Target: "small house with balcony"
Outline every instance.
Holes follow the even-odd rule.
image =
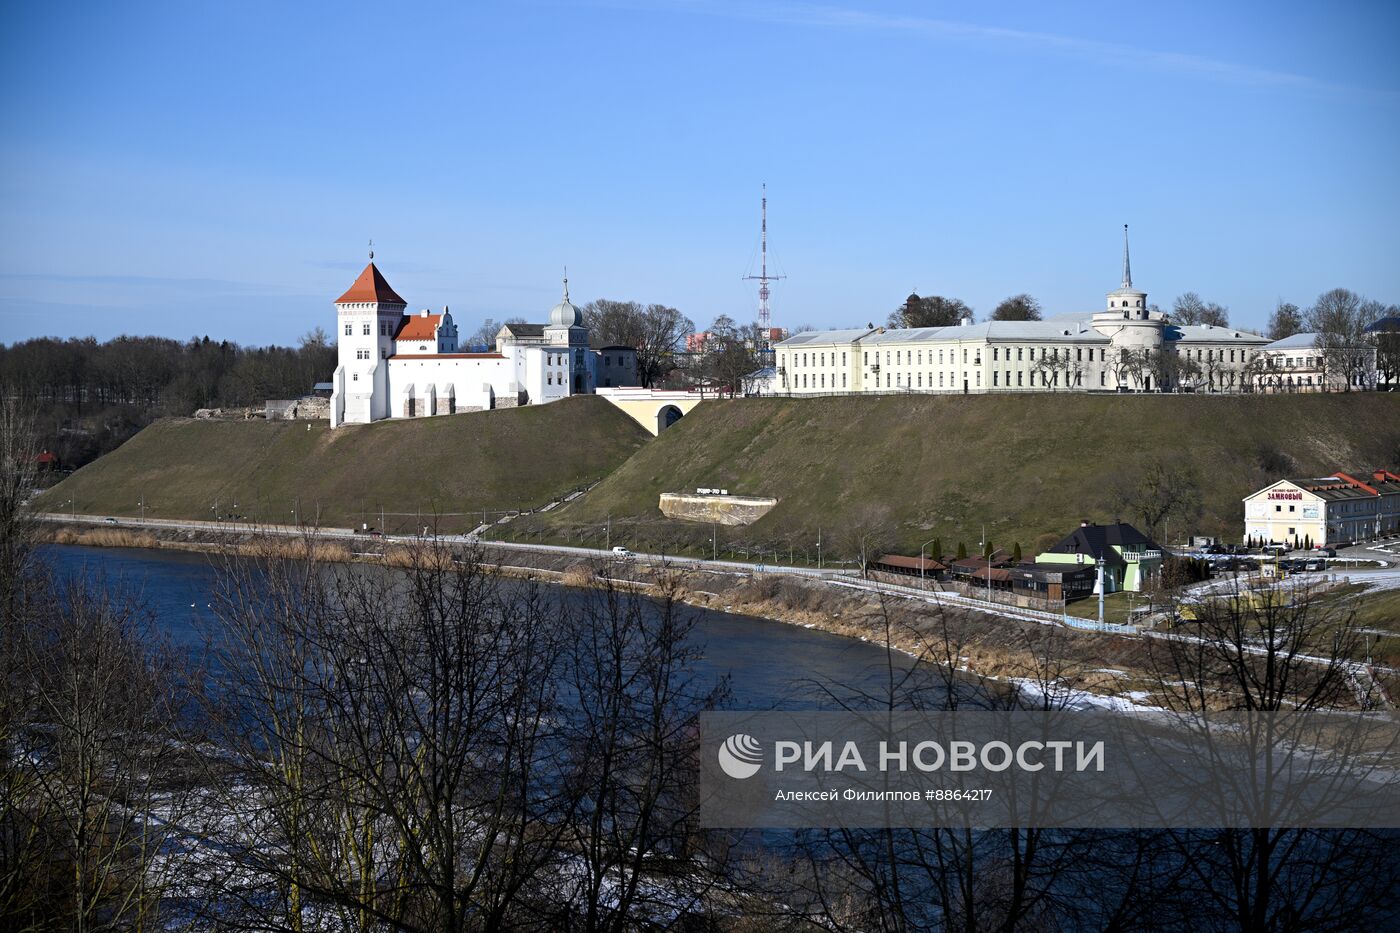
[[[1092,566],[1102,562],[1106,592],[1126,591],[1141,592],[1153,580],[1159,578],[1163,559],[1162,548],[1133,526],[1126,523],[1100,524],[1084,521],[1075,531],[1035,558],[1037,564],[1072,564]]]

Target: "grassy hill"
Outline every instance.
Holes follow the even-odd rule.
[[[650,436],[614,406],[593,396],[519,409],[347,426],[332,431],[322,422],[239,422],[168,419],[153,424],[112,452],[76,472],[40,497],[40,508],[78,512],[122,516],[138,516],[143,495],[148,517],[207,519],[234,511],[260,523],[290,523],[298,506],[303,520],[313,520],[319,503],[321,524],[347,526],[365,521],[377,528],[383,508],[387,530],[408,530],[440,514],[439,527],[446,531],[475,526],[481,509],[500,510],[541,505],[557,495],[608,474],[639,449]]]
[[[1119,488],[1132,488],[1157,458],[1193,473],[1202,508],[1190,531],[1240,538],[1243,496],[1281,475],[1320,475],[1339,469],[1395,468],[1400,460],[1400,396],[1379,394],[1271,397],[1025,395],[1015,396],[760,399],[705,403],[635,455],[586,496],[564,508],[514,524],[509,534],[565,542],[593,541],[695,553],[710,551],[712,527],[666,520],[657,509],[659,492],[723,486],[734,493],[775,496],[781,502],[751,527],[717,530],[718,543],[776,550],[784,561],[791,543],[798,559],[815,544],[820,529],[828,559],[859,552],[858,535],[873,534],[880,545],[917,553],[921,544],[937,534],[950,552],[960,539],[975,549],[983,524],[998,547],[1019,541],[1028,554],[1041,536],[1065,534],[1080,518],[1138,520],[1116,501]],[[1165,530],[1178,541],[1187,530],[1180,520]]]

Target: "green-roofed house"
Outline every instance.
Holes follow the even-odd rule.
[[[1075,531],[1035,558],[1036,564],[1094,564],[1100,558],[1103,562],[1106,593],[1122,590],[1139,592],[1160,574],[1163,556],[1161,547],[1131,525],[1121,522],[1104,525],[1084,521]]]

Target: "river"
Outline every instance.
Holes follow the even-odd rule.
[[[701,679],[712,683],[729,674],[735,709],[813,709],[833,706],[829,691],[846,698],[861,693],[879,695],[888,677],[886,652],[876,645],[784,623],[686,606],[699,617],[694,634],[704,653],[697,673]],[[209,607],[218,572],[208,555],[175,551],[54,545],[43,548],[43,555],[60,575],[78,575],[96,585],[117,586],[137,596],[152,613],[160,630],[175,644],[197,651],[204,645],[206,632],[216,623]],[[893,660],[899,670],[907,670],[913,662],[901,654]],[[556,586],[558,597],[568,599],[573,591]],[[929,683],[937,682],[930,670]]]

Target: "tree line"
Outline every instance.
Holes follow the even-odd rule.
[[[57,454],[65,466],[75,468],[114,448],[157,417],[190,415],[199,408],[255,406],[270,398],[294,398],[309,394],[315,383],[330,380],[336,364],[336,348],[319,327],[303,337],[297,347],[248,347],[204,337],[181,341],[166,338],[124,336],[100,342],[93,338],[38,338],[0,346],[0,394],[22,400],[35,416],[41,446]]]

